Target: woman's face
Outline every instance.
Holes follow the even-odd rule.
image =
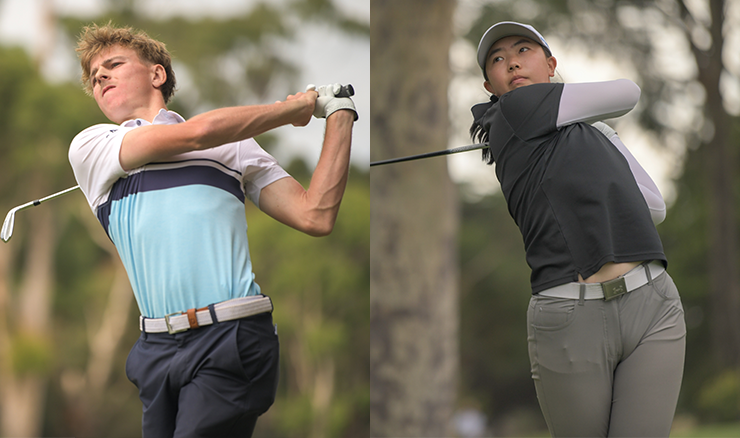
[[[557,62],[554,57],[547,57],[541,45],[528,38],[521,36],[509,36],[496,41],[489,51],[485,64],[488,80],[483,84],[487,91],[499,97],[507,92],[523,86],[539,83],[547,83],[554,75]]]

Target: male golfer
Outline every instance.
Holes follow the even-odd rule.
[[[141,314],[141,334],[126,362],[127,377],[138,387],[143,407],[143,436],[153,438],[195,436],[227,437],[252,435],[257,418],[273,404],[277,384],[278,340],[271,319],[272,304],[255,281],[248,249],[244,202],[246,197],[274,219],[315,237],[331,233],[347,181],[352,128],[356,113],[352,99],[335,97],[338,86],[327,86],[289,96],[286,100],[272,104],[218,109],[186,120],[165,108],[176,87],[169,54],[162,43],[130,28],[93,25],[82,30],[77,50],[81,60],[83,84],[111,123],[92,126],[74,137],[68,154],[76,178],[91,207],[117,249],[128,274]],[[327,118],[323,150],[307,191],[251,138],[286,123],[304,127],[313,116]]]

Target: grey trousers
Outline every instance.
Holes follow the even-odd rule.
[[[528,309],[528,341],[531,369],[540,406],[552,436],[584,437],[668,437],[676,407],[683,374],[686,331],[682,306],[676,286],[668,274],[663,273],[644,286],[613,300],[574,300],[533,296]]]

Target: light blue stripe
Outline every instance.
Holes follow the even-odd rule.
[[[130,195],[111,203],[109,234],[116,246],[127,271],[141,312],[144,316],[154,318],[242,296],[260,294],[259,286],[255,283],[248,249],[247,228],[243,204],[231,194],[216,187],[201,185],[190,185],[163,190],[149,191]]]

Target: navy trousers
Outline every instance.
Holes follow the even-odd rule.
[[[257,420],[274,402],[278,379],[279,345],[271,314],[265,313],[238,320],[223,322],[172,335],[167,333],[143,333],[132,348],[126,363],[126,375],[138,388],[143,407],[142,426],[144,438],[189,437],[251,437]]]

